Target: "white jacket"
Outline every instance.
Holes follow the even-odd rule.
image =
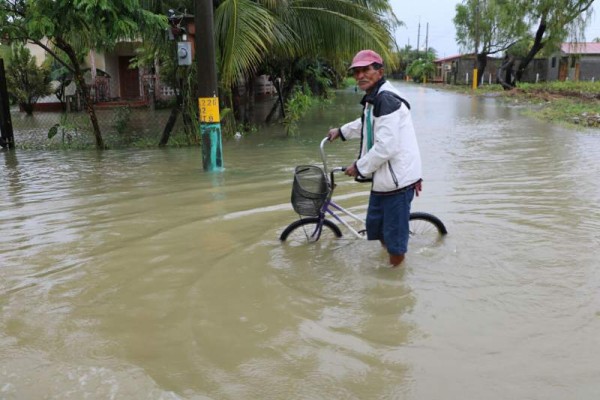
[[[370,94],[365,95],[361,102],[364,108],[362,117],[344,125],[340,128],[341,140],[360,138],[361,142],[359,157],[356,164],[360,177],[372,180],[372,192],[391,192],[402,189],[413,184],[422,178],[421,158],[408,103],[402,99],[392,84],[382,78]],[[370,109],[374,143],[371,149],[367,150],[367,113]]]

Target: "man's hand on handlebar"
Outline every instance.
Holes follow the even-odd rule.
[[[335,140],[340,135],[340,131],[339,128],[333,128],[331,129],[330,129],[327,135],[328,140],[331,142]]]
[[[354,161],[352,164],[345,168],[344,173],[349,176],[356,177],[358,176],[358,170]]]

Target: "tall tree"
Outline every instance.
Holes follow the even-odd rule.
[[[85,83],[81,66],[84,54],[88,54],[90,50],[110,50],[119,40],[136,38],[148,31],[163,30],[166,26],[166,17],[155,14],[141,8],[138,0],[124,0],[118,1],[94,0],[4,0],[0,4],[0,33],[5,41],[30,41],[40,46],[73,74],[75,83],[84,100],[86,110],[89,115],[97,148],[104,149],[105,145],[102,137],[90,92]],[[60,53],[64,54],[68,62],[63,61]]]
[[[182,35],[189,33],[184,30],[186,24],[185,19],[193,16],[194,0],[141,0],[142,7],[156,14],[168,16],[170,34],[164,31],[155,31],[154,37],[147,36],[143,44],[138,50],[133,64],[151,69],[154,69],[158,60],[160,83],[169,85],[175,91],[175,101],[172,106],[170,115],[164,127],[158,146],[163,147],[169,143],[171,133],[180,114],[184,122],[184,130],[189,144],[197,143],[198,138],[196,133],[197,127],[193,120],[193,115],[197,99],[193,96],[197,83],[196,64],[194,63],[190,66],[178,66],[176,43],[182,39]]]
[[[539,53],[546,47],[551,51],[557,49],[564,40],[571,36],[577,39],[580,38],[585,27],[590,21],[592,10],[591,6],[594,0],[518,0],[519,6],[527,11],[526,17],[530,25],[535,28],[535,32],[534,39],[526,56],[520,62],[515,74],[515,81],[520,81],[526,68],[535,57]]]
[[[456,39],[463,51],[472,52],[476,55],[476,65],[480,76],[483,76],[487,63],[488,56],[505,51],[520,39],[527,31],[527,25],[524,21],[525,9],[517,7],[515,0],[465,0],[456,6],[456,14],[453,20],[456,28]]]
[[[317,70],[321,69],[319,63],[325,61],[331,67],[339,72],[345,71],[344,63],[360,48],[373,48],[381,52],[391,65],[395,64],[394,55],[391,51],[393,40],[392,35],[393,27],[400,23],[392,12],[388,0],[290,0],[222,0],[215,13],[215,25],[220,76],[223,86],[228,87],[247,81],[260,69],[268,69],[272,74],[282,78],[281,96],[285,100],[291,93],[298,80],[303,78],[301,66],[306,66],[308,58]]]

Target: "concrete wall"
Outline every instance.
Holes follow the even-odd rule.
[[[41,66],[43,62],[44,62],[46,57],[46,51],[36,44],[30,43],[29,42],[24,46],[29,49],[32,56],[36,58],[36,64],[37,66]]]
[[[581,59],[580,64],[580,72],[579,79],[583,81],[589,81],[593,80],[596,81],[600,81],[600,55],[595,56],[589,56]]]
[[[547,62],[547,72],[546,76],[548,81],[556,80],[560,80],[560,69],[561,63],[567,64],[567,73],[566,75],[569,80],[576,80],[577,78],[576,73],[578,64],[579,70],[579,75],[578,79],[581,81],[596,81],[600,80],[600,55],[585,55],[573,58],[575,56],[566,56],[563,54],[557,54],[549,58]]]
[[[524,72],[521,81],[530,83],[543,82],[548,80],[549,70],[550,61],[545,58],[541,59],[536,59],[532,60]]]
[[[576,80],[576,63],[579,67],[579,81],[600,81],[600,55],[588,55],[577,58],[573,61],[572,57],[568,57],[560,54],[557,54],[551,57],[535,59],[529,64],[522,77],[522,82],[528,82],[530,83],[559,80],[561,64],[567,63],[567,79],[572,80]],[[465,56],[451,61],[446,61],[440,64],[438,70],[438,78],[445,78],[444,83],[463,85],[471,85],[473,72],[473,57]],[[497,70],[501,66],[502,60],[490,57],[484,73],[483,80],[483,84],[488,84],[491,77],[491,83],[495,83]],[[450,71],[444,71],[445,65],[451,66]],[[514,66],[515,71],[518,64]],[[483,77],[479,76],[479,80]]]
[[[445,83],[464,85],[472,85],[474,62],[473,57],[464,57],[452,61],[451,69],[447,74]],[[484,84],[496,84],[496,76],[497,70],[502,61],[498,59],[489,57],[488,58],[486,67],[482,76],[479,70],[478,80]]]

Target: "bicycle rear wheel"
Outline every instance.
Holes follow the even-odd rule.
[[[411,242],[414,242],[419,245],[424,246],[434,244],[447,234],[447,229],[441,220],[432,214],[421,212],[415,212],[410,214],[409,224],[410,238]]]
[[[293,222],[281,233],[280,238],[281,241],[286,241],[295,244],[303,244],[317,241],[322,238],[338,238],[342,237],[342,233],[338,226],[331,221],[326,219],[323,222],[320,234],[316,232],[320,219],[317,217],[311,217],[307,218],[303,218]]]

